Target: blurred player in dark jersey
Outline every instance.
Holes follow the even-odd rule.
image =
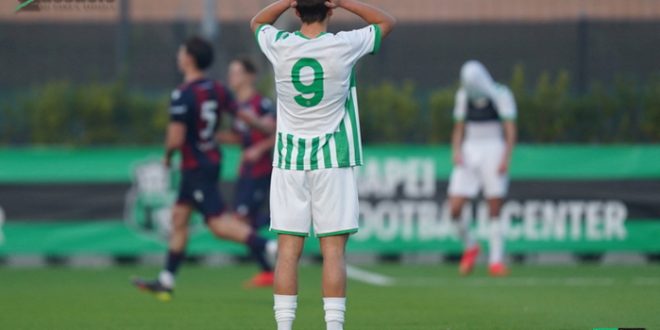
[[[269,214],[264,209],[270,188],[270,183],[273,161],[272,157],[275,140],[275,129],[276,123],[275,116],[276,110],[272,101],[260,95],[255,88],[257,73],[257,66],[249,58],[240,58],[232,61],[229,66],[228,83],[236,98],[238,105],[238,111],[244,112],[257,118],[263,123],[262,128],[267,128],[266,131],[249,125],[243,120],[239,118],[234,121],[231,132],[221,133],[221,142],[240,144],[243,150],[239,172],[239,178],[236,185],[235,194],[235,206],[237,214],[250,222],[254,228],[259,228],[269,223]]]
[[[157,280],[149,281],[135,278],[134,283],[137,287],[155,293],[161,300],[169,300],[175,283],[175,276],[179,267],[184,260],[188,236],[188,223],[193,210],[199,211],[204,217],[209,230],[219,238],[245,244],[261,266],[262,272],[253,279],[253,285],[272,285],[272,267],[267,259],[267,254],[275,254],[276,244],[257,235],[252,227],[227,210],[218,186],[221,159],[221,155],[217,141],[218,130],[223,112],[235,116],[241,116],[237,111],[237,106],[230,92],[219,82],[206,78],[204,72],[213,63],[213,50],[210,44],[199,38],[190,38],[180,48],[178,54],[178,66],[184,77],[184,83],[173,92],[170,110],[170,122],[168,127],[165,145],[166,151],[164,164],[169,167],[174,153],[179,150],[181,154],[181,178],[178,200],[173,210],[173,223],[166,263]],[[264,126],[253,117],[243,116],[245,121],[258,127]]]

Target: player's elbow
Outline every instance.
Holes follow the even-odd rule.
[[[262,23],[260,23],[257,19],[257,15],[250,20],[250,26],[253,32],[256,32],[260,25],[262,25]]]
[[[397,24],[397,19],[391,15],[387,15],[384,20],[380,25],[383,36],[384,37],[388,36]]]
[[[390,29],[392,29],[398,24],[398,20],[393,16],[389,15],[388,20],[389,26],[390,24]]]

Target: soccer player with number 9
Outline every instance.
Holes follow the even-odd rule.
[[[358,231],[358,194],[353,168],[363,163],[355,80],[353,67],[364,55],[378,53],[382,39],[390,33],[396,21],[390,15],[379,9],[356,0],[280,0],[265,8],[252,19],[251,26],[255,32],[259,47],[273,65],[277,92],[277,140],[275,148],[271,189],[271,230],[278,233],[279,250],[275,274],[275,317],[280,330],[291,330],[297,306],[297,268],[304,241],[312,229],[319,239],[323,258],[323,297],[327,330],[343,329],[346,295],[346,277],[344,253],[348,236]],[[353,13],[365,20],[369,25],[361,29],[333,34],[327,32],[329,20],[334,10],[340,8]],[[292,8],[303,23],[300,31],[291,33],[279,30],[272,25],[283,13]]]

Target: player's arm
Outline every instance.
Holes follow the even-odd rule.
[[[358,0],[329,0],[326,4],[331,8],[342,8],[358,16],[368,23],[370,24],[379,25],[383,38],[387,36],[392,30],[397,20],[391,15],[385,11],[379,8]]]
[[[176,90],[172,94],[169,112],[170,116],[170,121],[167,127],[165,142],[164,166],[170,167],[173,154],[184,145],[186,136],[186,124],[189,114],[189,109],[191,109],[190,99],[188,94],[184,91]]]
[[[264,153],[268,152],[274,148],[276,140],[275,135],[271,135],[268,139],[265,139],[245,150],[243,154],[243,159],[248,162],[251,163],[255,162],[261,158]]]
[[[456,93],[455,100],[455,104],[453,112],[454,124],[452,135],[452,158],[454,165],[458,166],[463,164],[462,150],[462,146],[465,130],[465,123],[467,112],[467,94],[462,88]]]
[[[263,9],[253,17],[250,23],[251,28],[253,32],[256,32],[259,27],[265,24],[271,25],[275,23],[283,13],[284,13],[289,9],[295,7],[296,3],[294,0],[278,0],[270,5]]]
[[[165,143],[165,149],[164,166],[170,167],[172,158],[176,150],[179,150],[183,145],[185,141],[186,129],[185,124],[175,121],[169,123],[167,129]]]
[[[270,116],[260,117],[253,113],[249,111],[238,111],[236,116],[242,120],[248,125],[266,134],[274,134],[276,130],[276,126],[275,119]]]
[[[503,125],[504,129],[505,145],[506,143],[505,151],[502,162],[500,165],[499,172],[504,173],[508,172],[511,159],[513,152],[517,139],[517,126],[514,120],[506,120]]]
[[[464,135],[465,125],[465,121],[456,121],[452,133],[452,158],[454,165],[458,166],[462,165],[463,161],[462,154],[462,146]]]
[[[503,157],[498,171],[503,174],[509,172],[509,167],[513,152],[517,139],[517,127],[516,123],[517,109],[515,99],[511,91],[507,88],[499,86],[499,91],[497,99],[496,97],[497,106],[500,116],[503,120],[503,126],[505,142],[506,145]]]
[[[219,143],[224,144],[240,144],[241,142],[241,138],[239,134],[233,132],[225,131],[221,131],[216,134],[216,139]]]

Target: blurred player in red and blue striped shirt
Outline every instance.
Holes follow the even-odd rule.
[[[258,71],[253,61],[248,58],[239,58],[231,61],[228,72],[228,83],[237,100],[239,112],[256,118],[263,124],[258,127],[248,125],[244,120],[237,118],[232,125],[232,132],[222,133],[220,138],[223,143],[234,143],[242,146],[242,154],[238,180],[236,184],[235,195],[235,212],[251,223],[256,229],[269,223],[270,216],[265,208],[270,187],[273,157],[273,149],[275,144],[276,110],[271,100],[259,94],[255,87]]]
[[[266,259],[267,252],[274,256],[276,248],[275,241],[269,241],[258,235],[252,227],[240,220],[239,216],[227,210],[218,186],[221,158],[218,142],[218,131],[223,113],[241,117],[245,122],[264,129],[264,125],[253,116],[245,115],[238,108],[231,93],[219,82],[206,77],[204,72],[213,62],[213,48],[209,43],[199,38],[191,38],[182,45],[178,53],[178,66],[184,77],[184,83],[172,93],[170,112],[170,121],[167,132],[164,164],[169,167],[174,153],[180,151],[182,160],[181,167],[181,178],[178,199],[172,213],[172,231],[169,242],[169,249],[165,266],[156,280],[150,281],[137,278],[133,282],[138,288],[154,293],[162,300],[169,300],[174,287],[176,273],[185,258],[185,251],[188,239],[188,223],[193,210],[199,211],[203,216],[210,231],[219,238],[245,244],[261,266],[262,271],[251,283],[259,285],[272,285],[272,267]]]

